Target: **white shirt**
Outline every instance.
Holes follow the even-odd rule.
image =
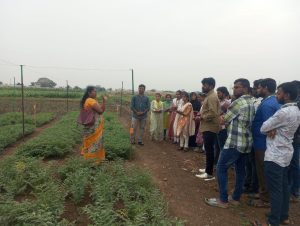
[[[267,149],[265,153],[264,161],[271,161],[277,164],[282,167],[286,167],[290,165],[293,153],[293,148],[292,144],[295,132],[300,124],[300,111],[298,107],[295,103],[289,103],[282,106],[274,115],[264,122],[261,128],[261,132],[265,134],[269,131],[276,129],[276,134],[273,140],[268,137],[266,141],[267,143]]]

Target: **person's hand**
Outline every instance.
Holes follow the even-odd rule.
[[[270,139],[274,139],[277,133],[275,128],[274,130],[272,130],[268,132],[267,131],[267,135]]]
[[[102,99],[104,102],[107,101],[108,97],[107,99],[107,96],[102,96]]]
[[[220,117],[220,125],[225,125],[224,116],[222,114]]]

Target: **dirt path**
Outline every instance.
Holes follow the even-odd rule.
[[[0,160],[4,158],[13,154],[16,149],[17,148],[22,144],[27,141],[37,136],[44,130],[54,125],[59,119],[57,116],[56,118],[51,121],[48,123],[40,127],[37,127],[33,133],[26,135],[24,139],[21,138],[21,139],[5,148],[4,149],[0,154]]]
[[[205,155],[198,152],[190,151],[186,153],[177,150],[177,146],[165,141],[159,143],[148,140],[146,135],[145,146],[135,146],[135,157],[129,162],[143,169],[149,170],[154,181],[157,184],[164,195],[168,205],[169,214],[174,217],[177,217],[186,221],[186,225],[201,226],[218,225],[227,226],[250,225],[249,220],[257,219],[261,222],[265,222],[265,214],[270,210],[266,209],[259,209],[247,206],[247,199],[244,194],[242,201],[241,207],[232,207],[228,209],[223,209],[211,207],[205,204],[203,200],[206,197],[218,197],[217,186],[216,181],[204,181],[195,177],[196,172],[200,168],[204,168],[205,164]],[[299,211],[300,204],[290,204],[291,225],[300,225],[300,215]],[[233,186],[234,180],[233,170],[230,170],[229,181],[229,192]],[[129,129],[130,118],[124,116],[120,121]]]

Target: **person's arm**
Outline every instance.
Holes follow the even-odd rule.
[[[142,114],[146,114],[150,109],[150,101],[148,97],[147,98],[147,103],[146,101],[147,108],[145,110]]]
[[[286,116],[286,112],[282,109],[280,110],[279,110],[271,117],[266,121],[263,124],[260,130],[262,132],[260,133],[267,134],[268,136],[268,132],[271,132],[282,126],[286,125],[287,121]]]
[[[191,112],[193,109],[191,105],[189,105],[189,107],[188,105],[182,113],[184,116],[188,116]]]
[[[239,107],[240,109],[238,102],[238,100],[235,100],[235,101],[231,103],[231,104],[228,108],[226,114],[224,116],[224,122],[225,124],[229,124],[232,120],[239,116]]]
[[[106,107],[106,102],[107,98],[108,97],[104,96],[102,98],[102,102],[101,106],[98,102],[96,102],[92,105],[92,109],[98,113],[101,114],[105,111]]]
[[[203,121],[210,121],[215,118],[218,117],[219,117],[219,106],[218,101],[213,99],[209,99],[207,102],[208,106],[208,110],[207,108],[206,111],[203,111],[201,118]]]
[[[132,112],[136,113],[137,115],[137,110],[135,108],[135,96],[133,96],[131,100],[131,108]]]

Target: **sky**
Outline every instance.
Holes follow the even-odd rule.
[[[122,81],[126,90],[131,88],[131,69],[133,69],[135,90],[140,83],[145,84],[147,89],[201,91],[201,80],[206,77],[214,77],[218,86],[232,87],[233,81],[239,78],[247,78],[252,83],[255,79],[271,77],[279,83],[299,79],[300,68],[300,1],[294,0],[133,0],[0,0],[0,81],[12,84],[14,76],[20,82],[20,64],[24,65],[24,84],[28,85],[42,77],[48,77],[61,86],[65,86],[67,81],[72,86],[100,85],[104,87],[116,89],[121,87]]]

